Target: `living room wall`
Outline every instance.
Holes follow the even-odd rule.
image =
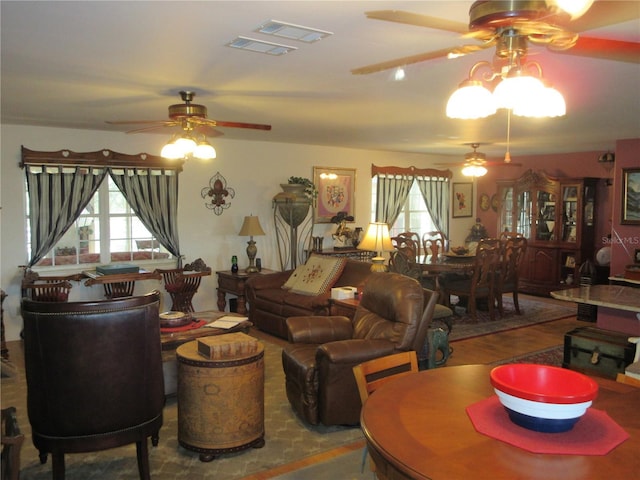
[[[312,178],[314,166],[356,168],[356,226],[366,227],[370,220],[371,196],[370,178],[371,164],[437,168],[433,164],[447,159],[439,156],[263,142],[246,142],[217,138],[215,142],[218,158],[209,162],[194,160],[187,161],[180,176],[179,215],[180,247],[188,262],[200,257],[215,271],[229,269],[231,256],[238,255],[240,269],[247,266],[246,245],[247,238],[238,236],[244,217],[251,214],[258,216],[266,235],[255,239],[263,267],[280,270],[273,218],[272,199],[280,190],[279,183],[286,183],[290,175]],[[9,295],[3,304],[7,340],[17,340],[22,322],[19,312],[20,283],[22,272],[19,266],[27,263],[25,217],[24,172],[19,166],[21,145],[33,150],[53,151],[67,149],[78,152],[97,151],[104,148],[128,154],[147,153],[158,154],[167,135],[136,135],[99,131],[1,125],[2,141],[0,166],[1,182],[0,237],[1,241],[0,270],[1,287]],[[206,207],[200,192],[218,171],[236,192],[230,207],[218,216]],[[194,301],[195,310],[216,309],[216,274],[204,279]],[[101,286],[88,287],[75,283],[69,300],[101,299],[103,294]],[[451,239],[465,238],[473,222],[473,217],[451,220]],[[165,292],[157,281],[146,281],[136,284],[136,295],[157,288]],[[335,228],[332,223],[315,226],[314,235],[330,235]],[[170,300],[165,293],[162,307],[170,308]]]

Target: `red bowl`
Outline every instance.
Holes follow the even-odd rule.
[[[530,364],[506,364],[494,368],[490,374],[490,380],[494,388],[513,396],[527,400],[546,403],[565,404],[580,403],[590,401],[596,398],[598,390],[598,384],[590,378],[577,372],[562,368],[544,365]]]

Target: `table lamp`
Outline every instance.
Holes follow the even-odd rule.
[[[250,239],[247,243],[248,245],[246,250],[249,261],[249,266],[245,269],[246,273],[254,273],[259,271],[257,267],[254,264],[257,251],[256,243],[253,239],[253,236],[261,236],[265,234],[260,224],[258,216],[245,216],[243,224],[238,236],[250,236]]]
[[[376,256],[372,258],[371,272],[387,272],[387,267],[384,263],[385,259],[380,254],[385,251],[393,251],[393,246],[390,237],[388,225],[382,222],[374,222],[369,224],[365,235],[361,242],[358,244],[357,249],[366,250],[375,252]]]

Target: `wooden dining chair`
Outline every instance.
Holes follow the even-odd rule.
[[[386,383],[391,380],[410,373],[418,372],[417,353],[412,350],[373,359],[354,366],[353,370],[362,404],[364,404],[371,393]]]
[[[172,302],[171,310],[187,313],[195,312],[192,302],[193,297],[197,292],[201,282],[202,277],[211,275],[211,268],[203,264],[196,264],[197,260],[194,264],[187,265],[183,268],[171,269],[156,269],[156,272],[162,275],[165,289],[170,295]],[[197,271],[191,271],[194,267],[200,269]]]
[[[377,358],[357,365],[353,367],[353,371],[361,400],[362,406],[375,390],[391,380],[412,373],[419,372],[416,352],[412,350]],[[364,471],[364,465],[366,461],[368,449],[365,445],[362,460],[361,471]],[[371,470],[375,472],[375,464],[370,460]]]
[[[416,263],[419,257],[420,253],[420,242],[414,239],[405,236],[399,235],[397,236],[391,237],[391,241],[394,248],[398,251],[402,251],[405,255],[411,262]]]
[[[445,237],[443,232],[439,231],[432,231],[424,233],[422,239],[422,244],[424,255],[431,255],[435,258],[441,253],[445,253]]]
[[[484,239],[479,242],[474,261],[473,272],[470,277],[445,283],[443,287],[446,299],[453,295],[468,298],[468,312],[472,318],[477,319],[477,299],[486,298],[488,304],[490,319],[494,321],[495,317],[494,309],[495,305],[495,274],[498,270],[500,265],[500,258],[499,245],[495,245],[492,241],[486,242]]]
[[[62,281],[54,283],[40,281],[21,285],[23,297],[38,301],[47,302],[67,302],[69,298],[69,293],[72,287],[71,283],[67,281]]]
[[[504,313],[502,294],[508,293],[512,293],[515,311],[519,315],[521,314],[518,297],[519,287],[519,272],[527,246],[527,239],[522,236],[506,236],[501,237],[500,260],[500,265],[495,282],[495,295],[497,302],[497,307],[501,317]]]

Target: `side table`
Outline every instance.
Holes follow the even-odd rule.
[[[261,275],[275,273],[275,270],[263,269],[259,272],[251,273],[247,273],[242,270],[236,273],[229,270],[221,271],[217,271],[218,281],[218,286],[217,291],[218,297],[217,306],[220,311],[224,311],[226,307],[226,293],[237,296],[237,313],[241,315],[246,315],[247,311],[245,292],[245,285],[247,280],[253,275]]]
[[[213,461],[218,454],[235,452],[253,447],[260,448],[264,446],[264,345],[255,339],[242,333],[211,337],[211,359],[198,352],[198,342],[194,341],[183,344],[176,351],[178,363],[178,442],[185,448],[199,453],[200,460],[204,462]]]

